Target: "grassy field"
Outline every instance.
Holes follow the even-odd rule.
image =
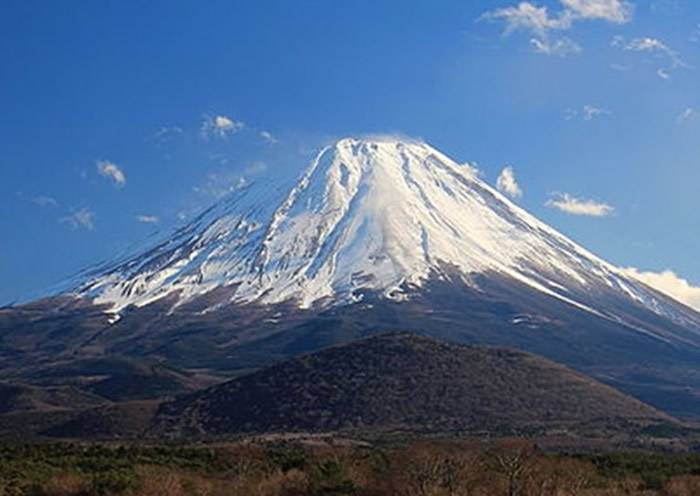
[[[163,446],[59,443],[53,444],[0,444],[0,495],[35,495],[58,496],[81,495],[195,495],[199,496],[238,495],[287,496],[321,495],[402,496],[555,496],[642,495],[685,496],[700,494],[700,454],[614,453],[587,455],[546,454],[526,440],[507,440],[487,445],[433,441],[380,448],[337,441],[316,441],[303,444],[295,441],[242,443],[211,446]]]

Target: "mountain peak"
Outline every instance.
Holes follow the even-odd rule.
[[[400,172],[406,161],[400,155],[408,153],[423,157],[438,152],[423,142],[408,138],[389,135],[370,135],[359,137],[347,137],[339,140],[323,149],[317,157],[316,165],[310,168],[307,175],[322,181],[332,188],[334,180],[341,179],[348,179],[352,175],[356,175],[358,180],[391,180],[391,176],[375,176],[368,174],[376,168],[393,169]],[[401,176],[394,176],[394,180]]]
[[[402,135],[392,134],[367,134],[369,135],[348,136],[338,140],[331,146],[338,148],[359,147],[366,146],[372,149],[381,146],[394,146],[398,145],[407,146],[428,147],[428,145],[422,140]]]
[[[348,137],[340,139],[323,150],[320,155],[326,153],[334,157],[339,157],[339,163],[346,167],[350,164],[360,162],[364,165],[364,170],[376,167],[392,167],[399,170],[403,167],[403,173],[410,173],[410,169],[407,165],[407,154],[422,160],[424,166],[431,165],[425,159],[433,157],[447,164],[455,165],[470,178],[476,176],[474,168],[457,164],[430,145],[421,140],[403,136],[385,134],[387,135],[370,135],[358,137]]]

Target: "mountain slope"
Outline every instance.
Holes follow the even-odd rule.
[[[9,413],[40,411],[65,410],[77,408],[85,408],[99,405],[105,401],[101,398],[71,386],[56,386],[38,387],[20,383],[0,382],[0,416]]]
[[[566,368],[535,356],[512,350],[454,345],[410,334],[392,334],[367,339],[306,355],[182,398],[160,408],[157,418],[155,432],[182,435],[217,435],[250,432],[336,431],[343,429],[426,432],[465,431],[512,432],[624,420],[671,421],[668,417],[648,406]]]

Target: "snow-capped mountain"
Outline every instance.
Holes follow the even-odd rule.
[[[301,307],[324,306],[359,301],[365,291],[379,292],[393,301],[409,297],[404,288],[420,288],[428,279],[444,277],[446,269],[459,272],[465,284],[478,288],[475,275],[494,274],[520,282],[533,290],[590,313],[619,321],[625,318],[604,300],[616,297],[700,330],[700,315],[659,294],[583,248],[523,210],[482,180],[472,166],[459,164],[425,143],[393,138],[344,139],[321,150],[299,182],[285,194],[259,184],[234,193],[154,248],[91,276],[77,291],[117,313],[131,305],[140,307],[170,295],[178,306],[217,289],[228,288],[225,299],[217,298],[215,306],[239,303],[276,303],[291,301]],[[645,327],[634,324],[642,333]]]
[[[635,280],[527,213],[486,183],[473,167],[459,164],[425,143],[393,138],[344,139],[320,151],[298,183],[281,187],[271,183],[255,183],[232,193],[167,238],[137,254],[87,272],[64,293],[16,307],[0,308],[0,371],[31,378],[61,367],[82,371],[88,379],[113,366],[114,359],[143,361],[180,368],[205,377],[225,377],[269,365],[282,359],[367,336],[393,331],[411,331],[455,342],[515,347],[561,362],[667,411],[696,415],[700,408],[700,314]]]

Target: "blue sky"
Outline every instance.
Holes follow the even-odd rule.
[[[475,162],[493,185],[506,165],[512,167],[500,183],[525,208],[612,263],[655,273],[669,268],[694,285],[700,284],[700,51],[700,4],[691,0],[630,1],[608,0],[398,2],[394,1],[115,2],[8,0],[0,8],[0,304],[30,297],[90,264],[109,258],[177,225],[241,181],[297,177],[315,148],[335,138],[366,133],[399,133],[424,139],[458,161]]]

